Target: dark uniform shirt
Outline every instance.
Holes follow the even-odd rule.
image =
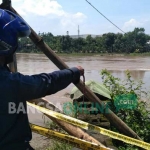
[[[41,74],[28,76],[29,75],[23,75],[19,73],[13,73],[9,72],[7,68],[5,67],[0,66],[0,150],[25,150],[24,148],[24,144],[26,140],[29,141],[32,139],[31,128],[30,130],[27,113],[24,113],[24,111],[20,111],[22,107],[20,107],[20,103],[22,103],[26,111],[26,101],[46,96],[47,95],[53,94],[60,90],[64,89],[66,87],[72,82],[77,83],[79,82],[80,74],[79,70],[76,68],[67,69],[59,71],[56,71],[48,74],[44,73]]]

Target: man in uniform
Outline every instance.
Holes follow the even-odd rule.
[[[26,106],[26,101],[46,96],[47,95],[53,94],[67,87],[71,82],[75,83],[75,84],[79,82],[80,76],[84,74],[84,69],[79,66],[50,73],[44,73],[28,76],[30,75],[24,75],[20,73],[11,73],[6,65],[12,61],[13,55],[17,48],[18,44],[18,37],[22,37],[29,36],[30,32],[31,32],[29,27],[27,23],[23,19],[11,12],[6,10],[0,9],[0,150],[33,150],[29,143],[32,138],[32,133],[29,124],[27,113],[23,113],[22,111],[18,112],[11,113],[9,106],[10,103],[14,103],[17,108],[22,102],[26,110],[27,104]]]

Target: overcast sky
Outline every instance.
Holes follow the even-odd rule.
[[[66,32],[69,31],[69,35],[73,35],[77,34],[78,24],[80,27],[80,34],[101,34],[105,33],[112,32],[116,33],[120,31],[110,23],[95,10],[84,0],[12,0],[12,5],[36,32],[50,32],[54,35],[66,35]],[[124,31],[124,32],[131,31],[136,27],[144,27],[147,34],[150,34],[150,0],[89,0],[95,7],[107,17]]]

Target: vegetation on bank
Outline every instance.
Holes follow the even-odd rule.
[[[136,28],[131,32],[127,32],[126,34],[116,33],[118,34],[112,33],[108,33],[101,35],[103,36],[98,36],[94,38],[90,35],[87,36],[86,39],[80,37],[75,39],[71,38],[69,35],[63,36],[55,36],[51,33],[39,33],[39,37],[40,35],[48,45],[49,46],[57,53],[64,53],[68,54],[73,53],[97,53],[101,54],[116,53],[146,53],[150,52],[150,36],[146,34],[145,33],[145,29],[143,28]],[[37,53],[41,52],[37,48],[31,41],[29,38],[23,38],[19,39],[19,46],[17,51],[20,52],[33,53]]]
[[[103,81],[103,83],[111,92],[111,99],[112,97],[110,108],[114,111],[116,115],[122,119],[131,129],[137,133],[140,138],[144,141],[150,143],[150,105],[148,105],[148,103],[150,104],[150,97],[149,92],[147,92],[142,88],[144,83],[141,81],[134,81],[131,76],[129,71],[126,71],[126,80],[122,81],[118,78],[115,77],[110,73],[106,70],[103,70],[101,73]],[[134,94],[137,96],[138,104],[136,108],[137,109],[121,109],[118,111],[116,111],[117,109],[114,104],[114,99],[115,95],[125,94],[129,94],[130,93]],[[118,150],[138,150],[139,148],[135,146],[127,144],[126,144],[123,142],[115,140],[113,140],[114,144],[120,149]],[[118,132],[113,126],[111,126],[111,130]],[[145,100],[146,98],[146,102]]]
[[[131,76],[129,71],[126,71],[126,79],[122,81],[121,79],[117,78],[105,69],[106,70],[102,70],[101,74],[103,82],[103,83],[111,92],[111,103],[109,103],[111,110],[127,124],[131,129],[137,133],[140,138],[144,141],[150,143],[150,105],[148,105],[150,98],[150,93],[144,91],[146,90],[142,88],[144,83],[141,81],[134,81]],[[117,109],[114,104],[114,98],[116,95],[123,94],[128,94],[130,93],[135,94],[137,97],[137,101],[138,103],[136,109]],[[113,140],[113,144],[120,150],[139,150],[140,148],[123,142],[118,140]],[[57,141],[52,140],[53,145],[45,150],[70,150],[73,148],[69,144],[57,142]],[[66,133],[66,132],[62,130],[59,126],[54,123],[48,123],[47,126],[51,129],[62,133]],[[111,130],[117,132],[118,132],[116,128],[115,128],[111,124]],[[146,100],[146,101],[143,100],[147,99]]]

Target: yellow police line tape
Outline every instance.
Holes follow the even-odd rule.
[[[101,146],[94,143],[93,143],[80,139],[77,138],[69,135],[64,134],[54,131],[48,129],[43,127],[32,124],[30,124],[30,126],[33,132],[37,133],[41,135],[45,136],[49,138],[54,139],[61,142],[70,144],[71,145],[77,148],[80,148],[86,150],[112,150],[112,149],[104,147]]]
[[[111,138],[119,140],[129,144],[135,145],[146,149],[149,150],[150,150],[150,144],[143,141],[138,140],[121,134],[108,130],[105,129],[88,123],[71,117],[69,116],[64,115],[50,110],[27,102],[27,104],[35,108],[43,113],[44,113],[55,118],[69,123],[77,126],[84,129],[88,130],[97,131],[95,132],[100,133],[107,136],[111,137]]]

